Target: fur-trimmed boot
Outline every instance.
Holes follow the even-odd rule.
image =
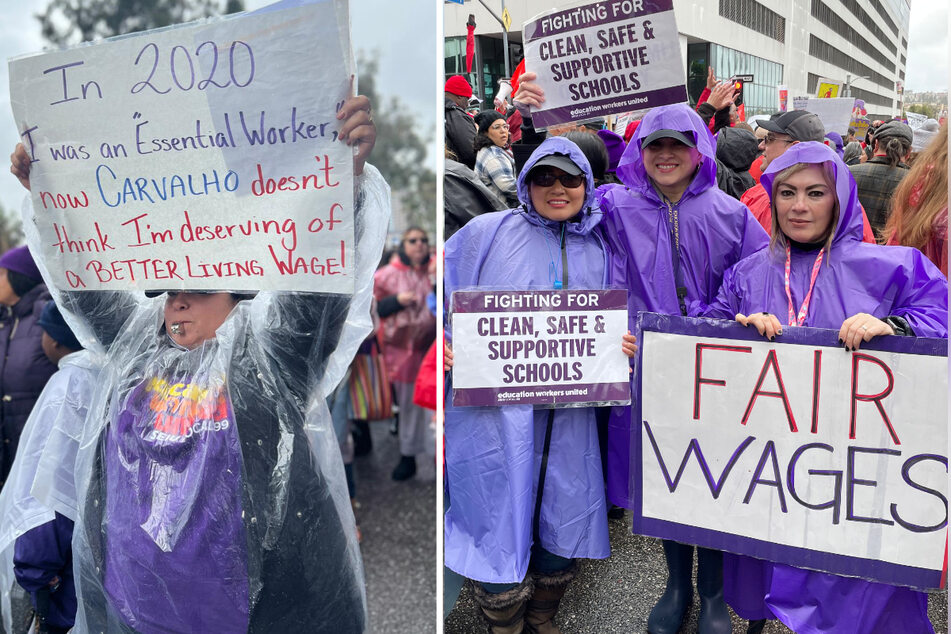
[[[473,596],[480,608],[492,634],[521,634],[525,627],[526,603],[532,595],[534,588],[534,584],[530,574],[517,586],[501,593],[489,593],[477,582],[473,582]]]
[[[697,588],[700,601],[700,610],[698,622],[698,628],[699,634],[732,634],[732,628],[731,618],[724,599],[723,580],[723,563],[721,551],[697,547],[698,568],[697,577]]]
[[[650,612],[647,627],[649,634],[677,634],[689,611],[693,596],[692,572],[693,568],[693,546],[683,544],[670,540],[662,540],[663,547],[668,570],[668,579],[664,593]]]
[[[525,617],[526,627],[529,632],[540,634],[561,634],[560,630],[555,624],[553,620],[558,610],[560,602],[569,584],[576,575],[576,565],[573,561],[567,569],[550,574],[534,573],[535,590],[528,602]]]

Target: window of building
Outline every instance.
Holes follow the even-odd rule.
[[[859,4],[857,0],[840,0],[845,7],[858,19],[860,23],[865,25],[882,44],[892,55],[896,54],[897,50],[895,45],[872,18]]]
[[[879,48],[867,40],[851,26],[848,22],[835,12],[827,5],[820,0],[812,0],[811,7],[812,16],[844,38],[851,44],[864,52],[891,71],[895,71],[894,56],[890,59],[883,54]]]
[[[719,0],[719,15],[734,23],[744,26],[781,42],[785,42],[785,18],[769,9],[755,0]]]
[[[778,107],[777,86],[783,84],[783,65],[739,51],[715,44],[709,44],[710,56],[714,70],[718,78],[728,79],[734,75],[750,74],[754,75],[754,81],[744,85],[744,99],[746,116],[775,113]],[[688,63],[689,65],[690,46],[688,44]],[[705,84],[705,67],[704,70],[704,80],[700,90]]]
[[[695,106],[701,94],[706,86],[708,67],[713,65],[710,56],[710,44],[705,42],[701,43],[689,43],[687,53],[687,85],[688,99],[691,106]]]
[[[872,69],[825,42],[814,35],[810,35],[809,54],[816,58],[830,63],[857,76],[864,76],[881,86],[891,89],[894,84],[893,80]]]

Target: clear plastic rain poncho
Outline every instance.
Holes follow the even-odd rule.
[[[264,292],[238,303],[214,338],[191,350],[180,348],[165,334],[163,318],[165,295],[150,299],[137,292],[53,292],[58,305],[84,347],[107,357],[90,405],[76,462],[77,518],[73,541],[78,599],[77,631],[114,632],[362,632],[365,628],[366,614],[362,565],[340,455],[324,399],[342,379],[356,350],[371,328],[372,275],[382,249],[389,213],[389,190],[378,171],[367,165],[355,199],[355,294]],[[24,224],[33,253],[40,254],[31,208],[24,211]],[[47,280],[46,262],[37,261]]]

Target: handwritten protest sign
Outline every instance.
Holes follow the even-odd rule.
[[[906,586],[932,588],[940,586],[947,531],[947,340],[882,337],[849,354],[837,345],[838,331],[788,327],[774,343],[732,322],[682,319],[645,313],[640,315],[639,411],[635,413],[639,430],[635,486],[642,504],[635,512],[635,531],[804,567]]]
[[[630,402],[629,361],[621,349],[622,335],[627,332],[627,298],[624,290],[551,290],[545,291],[457,291],[452,294],[453,368],[453,404],[457,406],[493,406],[519,404],[552,405],[571,405]]]
[[[27,56],[10,62],[11,98],[18,129],[33,160],[31,178],[34,221],[54,283],[69,290],[134,289],[304,290],[343,293],[353,291],[353,192],[351,148],[336,140],[340,126],[335,114],[349,92],[352,64],[345,2],[322,2],[154,31],[57,52]]]
[[[912,112],[906,112],[905,115],[909,126],[914,130],[919,129],[925,122],[928,118],[926,115]]]
[[[544,89],[546,101],[541,109],[532,111],[535,128],[549,127],[555,124],[687,101],[685,73],[673,8],[672,0],[606,0],[574,8],[541,14],[523,26],[526,70],[538,74],[537,83]]]

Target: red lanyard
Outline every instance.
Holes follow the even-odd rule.
[[[785,272],[785,289],[788,300],[788,325],[793,326],[801,326],[805,320],[808,310],[815,283],[824,254],[824,249],[820,249],[819,253],[815,260],[812,270],[809,287],[808,291],[797,315],[795,311],[790,288],[791,249],[787,243],[786,249]]]

